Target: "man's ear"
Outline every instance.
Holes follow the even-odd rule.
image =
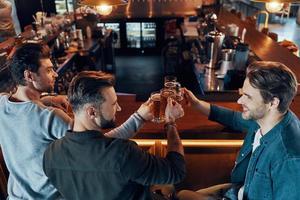
[[[277,109],[280,103],[280,99],[278,97],[274,97],[271,102],[271,108],[276,109]]]
[[[26,82],[33,82],[34,81],[34,77],[32,72],[28,70],[25,70],[24,73],[24,78]]]
[[[88,106],[85,111],[86,111],[87,114],[90,119],[93,119],[97,117],[97,113],[94,107],[92,106]]]

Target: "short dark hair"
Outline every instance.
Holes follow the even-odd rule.
[[[70,102],[72,108],[74,112],[76,112],[80,110],[85,104],[100,105],[105,101],[102,92],[103,89],[109,87],[113,87],[114,85],[114,78],[115,77],[110,74],[99,71],[83,71],[73,78],[70,84],[68,92],[68,98]]]
[[[26,83],[24,77],[24,71],[27,70],[37,73],[40,66],[40,59],[47,58],[49,58],[49,51],[45,50],[45,48],[40,44],[30,43],[26,43],[18,48],[14,54],[11,61],[10,66],[10,71],[14,80],[17,85],[26,85]]]
[[[274,97],[277,97],[280,101],[278,108],[279,112],[283,113],[287,111],[291,103],[297,92],[297,79],[295,75],[287,66],[283,64],[278,62],[264,61],[259,61],[251,64],[248,68],[247,78],[249,79],[251,86],[260,90],[260,93],[264,101],[264,103],[268,103],[273,100]]]

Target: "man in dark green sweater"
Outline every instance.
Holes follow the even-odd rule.
[[[153,184],[173,184],[181,181],[185,175],[185,167],[183,147],[176,128],[175,120],[184,114],[181,105],[169,99],[165,114],[165,130],[167,134],[168,142],[168,153],[165,158],[158,158],[140,149],[137,144],[131,141],[122,139],[108,138],[103,135],[101,129],[108,127],[114,122],[116,111],[120,111],[120,107],[117,102],[117,97],[113,87],[113,79],[110,75],[99,72],[90,71],[86,71],[78,74],[71,83],[69,90],[68,97],[74,113],[74,123],[73,130],[68,131],[65,137],[52,143],[45,151],[43,165],[45,174],[66,200],[80,200],[84,199],[89,200],[126,200],[151,199],[151,195],[149,191],[149,186]]]

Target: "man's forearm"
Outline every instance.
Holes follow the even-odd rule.
[[[133,115],[132,114],[128,120],[118,127],[106,133],[105,134],[106,137],[118,138],[127,139],[133,138],[137,133],[139,129],[143,126],[144,122],[135,112]]]
[[[196,110],[197,110],[203,114],[207,116],[209,116],[210,112],[210,103],[200,100],[199,99],[197,105],[195,105]]]
[[[182,143],[177,130],[176,125],[175,123],[170,123],[170,122],[165,125],[165,132],[166,130],[168,144],[167,145],[167,150],[168,152],[172,151],[180,153],[182,155],[184,155],[184,149],[182,145]]]

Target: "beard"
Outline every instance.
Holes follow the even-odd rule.
[[[264,117],[267,111],[267,108],[263,105],[260,106],[254,109],[249,110],[247,107],[247,111],[243,111],[242,114],[243,119],[248,120],[258,120]]]
[[[102,129],[108,129],[115,128],[116,126],[115,118],[114,118],[110,120],[106,120],[103,115],[104,114],[100,113],[100,117],[101,121],[100,120],[100,125]]]
[[[35,90],[39,91],[41,93],[45,92],[50,93],[54,91],[55,83],[55,78],[54,80],[44,81],[42,81],[44,80],[40,78],[35,82],[37,83],[33,83],[33,88],[34,86]]]
[[[54,91],[54,86],[52,85],[48,85],[50,86],[39,86],[37,87],[36,85],[35,90],[36,90],[41,93],[53,93]]]

